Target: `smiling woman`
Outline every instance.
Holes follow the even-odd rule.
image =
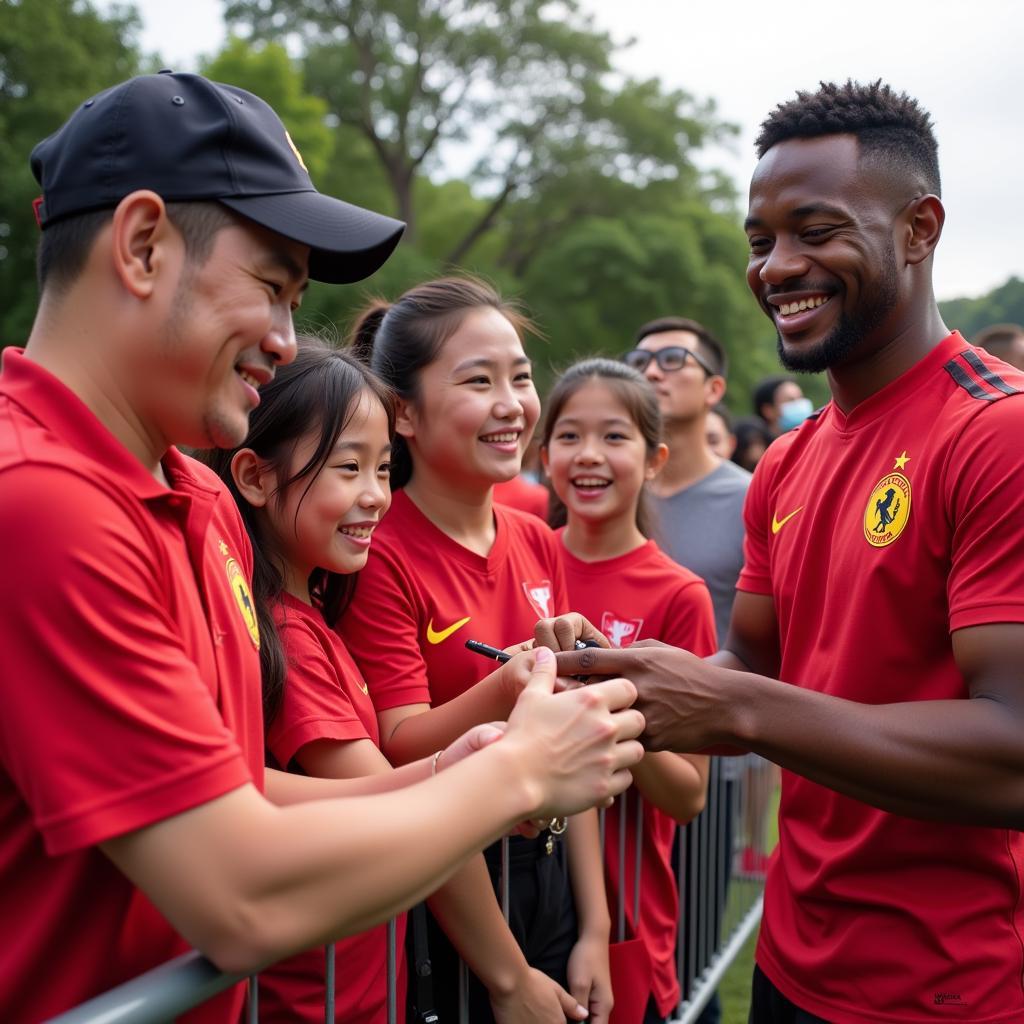
[[[355,347],[394,388],[398,397],[395,493],[393,507],[376,533],[366,569],[360,574],[358,598],[339,626],[365,675],[377,711],[383,748],[394,763],[403,763],[438,749],[455,709],[474,700],[479,714],[504,719],[517,693],[498,694],[482,674],[487,664],[463,646],[470,636],[504,648],[532,637],[537,621],[569,610],[557,541],[538,517],[494,504],[494,485],[517,476],[541,410],[521,336],[526,321],[485,283],[469,278],[448,278],[416,287],[391,305],[371,306],[355,330]],[[512,930],[522,949],[512,988],[480,961],[478,949],[458,948],[479,978],[471,987],[470,1018],[475,1022],[561,1022],[577,1001],[590,1010],[591,1020],[605,1023],[611,1002],[608,968],[608,914],[603,891],[595,813],[574,818],[565,845],[546,833],[534,839],[514,837],[511,856]],[[430,934],[436,1008],[444,1019],[458,1019],[456,960],[437,929]],[[501,857],[496,847],[487,853],[493,883],[497,880]],[[451,916],[431,905],[439,921],[448,930]],[[498,908],[492,894],[482,896],[491,912]],[[572,885],[566,882],[563,864],[567,858]]]

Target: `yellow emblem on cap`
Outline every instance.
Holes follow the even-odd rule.
[[[225,567],[229,585],[244,622],[247,628],[254,647],[258,650],[260,645],[259,629],[254,604],[249,586],[242,571],[236,561],[232,558],[228,558]]]
[[[911,503],[911,483],[903,473],[893,472],[884,477],[877,483],[868,500],[863,519],[864,536],[872,547],[883,547],[895,541],[904,530],[908,522]]]
[[[288,144],[302,168],[308,175],[308,170],[300,152],[288,132],[286,131],[285,133]]]

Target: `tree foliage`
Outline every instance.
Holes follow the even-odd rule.
[[[32,147],[62,124],[74,107],[93,94],[134,74],[140,63],[135,38],[139,20],[130,8],[114,7],[102,15],[88,0],[0,0],[0,233],[0,344],[23,343],[30,327],[37,299],[34,275],[34,257],[39,234],[31,204],[40,191],[28,165]]]
[[[940,310],[947,325],[951,328],[959,329],[969,340],[987,326],[1002,323],[1013,323],[1024,325],[1024,281],[1016,277],[1010,277],[1006,282],[981,297],[955,299],[940,303]]]

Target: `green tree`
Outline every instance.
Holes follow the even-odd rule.
[[[985,327],[1000,323],[1014,323],[1024,325],[1024,280],[1011,276],[1006,282],[980,297],[948,300],[939,304],[944,319],[948,327],[958,329],[969,339]]]
[[[29,155],[33,145],[58,128],[83,99],[136,73],[139,61],[136,37],[139,21],[131,7],[114,7],[102,14],[87,0],[0,0],[0,180],[4,184],[0,192],[0,344],[22,344],[28,335],[37,300],[34,278],[34,258],[38,235],[31,202],[41,192],[29,168]]]
[[[416,243],[419,230],[416,179],[428,171],[437,171],[445,145],[455,143],[482,154],[470,178],[487,201],[463,232],[448,239],[446,263],[461,263],[474,245],[496,226],[499,215],[513,200],[536,194],[540,185],[569,174],[568,187],[593,174],[638,185],[664,178],[698,178],[688,159],[692,150],[728,128],[715,122],[711,106],[697,104],[683,92],[665,93],[656,82],[623,83],[612,67],[613,43],[580,10],[577,0],[420,0],[228,0],[227,19],[259,40],[290,31],[304,48],[308,87],[327,101],[339,124],[353,127],[370,143],[392,192],[395,212],[409,224],[407,240]]]

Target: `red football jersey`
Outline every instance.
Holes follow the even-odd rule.
[[[465,639],[476,639],[500,648],[531,638],[537,620],[569,610],[558,544],[551,530],[535,516],[495,505],[496,539],[487,557],[471,552],[438,529],[401,490],[374,535],[367,566],[360,572],[355,596],[338,629],[365,676],[375,706],[381,710],[417,703],[444,704],[489,674],[496,666],[464,647]]]
[[[653,539],[621,557],[594,562],[582,561],[561,546],[571,606],[602,629],[615,646],[626,647],[640,639],[655,639],[706,657],[717,649],[713,608],[709,592],[701,579],[663,554]],[[634,883],[636,876],[636,791],[631,789],[626,799],[625,862],[625,915],[630,933],[644,940],[651,959],[653,993],[660,1015],[667,1016],[680,1000],[680,987],[675,968],[675,951],[679,914],[679,899],[670,857],[677,824],[668,815],[645,802],[641,811],[643,833],[640,862],[639,924],[634,913]],[[605,814],[606,885],[615,941],[618,910],[620,869],[619,845],[621,800]]]
[[[338,635],[326,625],[318,611],[286,593],[274,611],[288,666],[281,709],[268,731],[268,748],[279,765],[286,768],[305,744],[322,739],[345,741],[368,739],[379,746],[376,715],[362,676]],[[386,969],[386,924],[335,942],[335,1020],[349,1024],[385,1024],[387,988]],[[263,971],[260,976],[259,1019],[266,1024],[300,1021],[317,1024],[324,1020],[325,953],[322,947],[298,955]],[[405,1006],[405,966],[404,949],[405,914],[398,917],[396,947],[398,952],[397,1007]]]
[[[1024,431],[1024,375],[969,345],[954,332],[909,371],[845,415],[834,404],[771,446],[754,475],[746,506],[747,548],[739,589],[772,596],[779,624],[782,680],[821,692],[868,704],[969,698],[951,647],[950,631],[987,623],[1024,621],[1024,480],[1019,439]],[[1014,831],[925,822],[888,814],[784,770],[778,852],[769,869],[757,962],[777,987],[796,1004],[837,1024],[962,1020],[1009,1023],[1024,1020],[1021,890],[1022,835]]]
[[[6,578],[0,592],[0,647],[3,651],[4,714],[0,719],[0,918],[17,936],[0,949],[0,1014],[6,1021],[47,1019],[184,951],[187,947],[166,921],[98,849],[97,844],[196,807],[246,783],[263,784],[258,632],[248,585],[252,555],[233,500],[213,473],[172,449],[162,461],[171,489],[162,486],[64,384],[16,350],[7,349],[0,378],[0,560]],[[237,1016],[243,991],[239,988],[188,1018],[221,1021]]]

